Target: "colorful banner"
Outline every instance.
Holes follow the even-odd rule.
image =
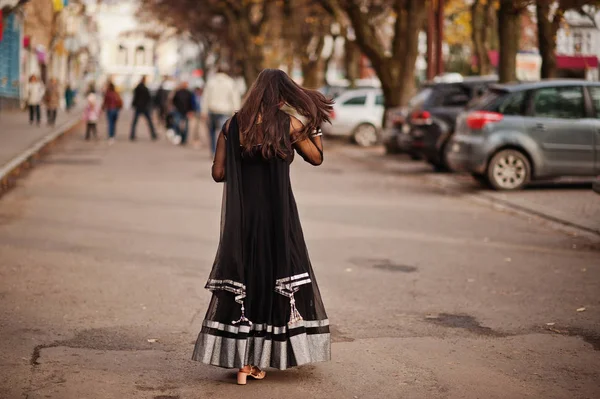
[[[63,0],[53,0],[54,11],[57,12],[61,11],[64,7],[64,5],[65,5]]]

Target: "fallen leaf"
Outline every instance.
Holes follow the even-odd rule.
[[[548,326],[553,326],[556,324],[554,322],[550,322],[545,324]]]
[[[585,307],[581,307],[575,310],[578,312],[583,312],[587,309]]]
[[[158,339],[150,338],[152,339],[147,339],[147,342],[152,343],[157,343],[158,341]]]

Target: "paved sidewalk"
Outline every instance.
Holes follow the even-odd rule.
[[[45,109],[42,110],[42,124],[39,126],[29,124],[29,116],[27,111],[4,111],[0,113],[0,168],[7,164],[16,157],[20,155],[36,143],[48,135],[58,130],[64,129],[82,116],[82,109],[77,107],[68,113],[62,109],[58,111],[56,123],[53,127],[46,124]]]

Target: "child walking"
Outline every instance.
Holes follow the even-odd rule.
[[[100,111],[95,93],[92,92],[87,95],[87,103],[84,112],[84,118],[87,124],[86,129],[85,140],[89,140],[92,133],[94,138],[97,139],[97,123]]]

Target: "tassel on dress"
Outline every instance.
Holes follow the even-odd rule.
[[[303,318],[297,309],[295,303],[295,299],[293,293],[290,299],[290,319],[287,325],[291,325],[295,323],[303,320]]]
[[[236,321],[232,321],[232,323],[233,325],[240,324],[243,322],[247,322],[251,327],[253,323],[245,316],[245,308],[243,302],[241,305],[241,318]]]

